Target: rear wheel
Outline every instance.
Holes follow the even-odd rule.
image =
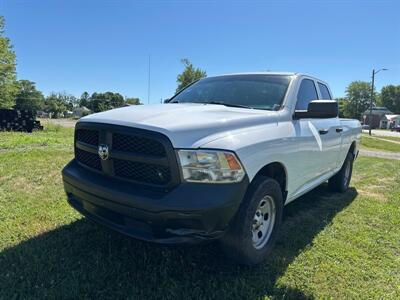
[[[347,155],[342,167],[336,175],[329,179],[328,184],[331,191],[338,192],[344,192],[348,189],[352,174],[354,157],[353,153],[349,152]]]
[[[282,217],[283,203],[281,188],[277,181],[271,178],[259,176],[251,183],[237,214],[234,219],[232,224],[226,235],[222,240],[223,249],[227,256],[241,264],[249,265],[253,265],[258,263],[265,259],[272,249],[277,236],[277,231],[281,224]]]

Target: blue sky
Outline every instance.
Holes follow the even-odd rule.
[[[64,91],[78,96],[84,91],[92,92],[115,91],[127,96],[136,96],[147,104],[148,56],[151,55],[151,104],[173,95],[176,87],[176,75],[184,69],[179,59],[187,58],[211,75],[234,72],[271,70],[305,72],[329,82],[335,96],[344,96],[346,86],[353,80],[370,80],[372,68],[386,67],[391,70],[377,74],[376,82],[378,89],[385,84],[400,84],[400,1],[175,1],[124,1],[98,0],[94,1],[20,0],[0,0],[0,14],[6,17],[6,35],[10,37],[17,55],[18,78],[33,80],[46,95],[52,91]]]

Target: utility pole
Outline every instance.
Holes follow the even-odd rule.
[[[372,72],[372,76],[371,93],[370,104],[369,121],[369,135],[371,136],[372,118],[372,109],[374,94],[374,84],[375,70],[374,68]]]
[[[386,71],[388,69],[383,68],[376,71],[375,70],[374,68],[372,71],[372,78],[371,91],[370,104],[369,121],[369,135],[371,136],[372,118],[372,108],[374,97],[374,84],[375,76],[378,72],[382,71]]]
[[[151,76],[150,69],[150,56],[149,54],[148,61],[148,96],[147,94],[148,98],[148,104],[150,104],[150,74]]]

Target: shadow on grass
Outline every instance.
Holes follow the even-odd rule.
[[[315,236],[329,224],[335,215],[351,203],[358,193],[353,187],[344,194],[331,194],[326,191],[326,186],[322,186],[302,197],[285,208],[284,223],[274,253],[264,264],[251,268],[238,266],[226,260],[216,244],[196,247],[162,247],[128,238],[83,219],[33,238],[0,253],[0,298],[28,298],[32,297],[77,298],[149,298],[174,299],[241,298],[239,299],[269,297],[281,299],[312,299],[314,295],[306,294],[296,288],[282,286],[276,282],[286,270],[289,264],[307,247],[311,245]]]

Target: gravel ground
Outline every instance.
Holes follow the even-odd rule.
[[[359,155],[362,156],[374,157],[383,158],[393,159],[400,160],[400,153],[388,152],[378,151],[370,150],[366,150],[362,149],[360,150],[359,151]]]
[[[383,137],[387,136],[392,137],[400,137],[400,132],[396,132],[388,130],[379,130],[373,129],[371,133],[372,133],[372,136],[379,136]],[[364,133],[368,134],[370,132],[367,130],[363,130],[363,134]]]
[[[48,124],[59,125],[64,126],[62,127],[74,128],[77,121],[78,120],[69,119],[65,118],[67,119],[39,119],[42,125],[44,125],[44,126]]]
[[[377,136],[372,136],[372,138],[374,138],[378,140],[383,140],[381,141],[389,142],[397,144],[400,144],[400,141],[391,140],[383,138],[375,137]]]

